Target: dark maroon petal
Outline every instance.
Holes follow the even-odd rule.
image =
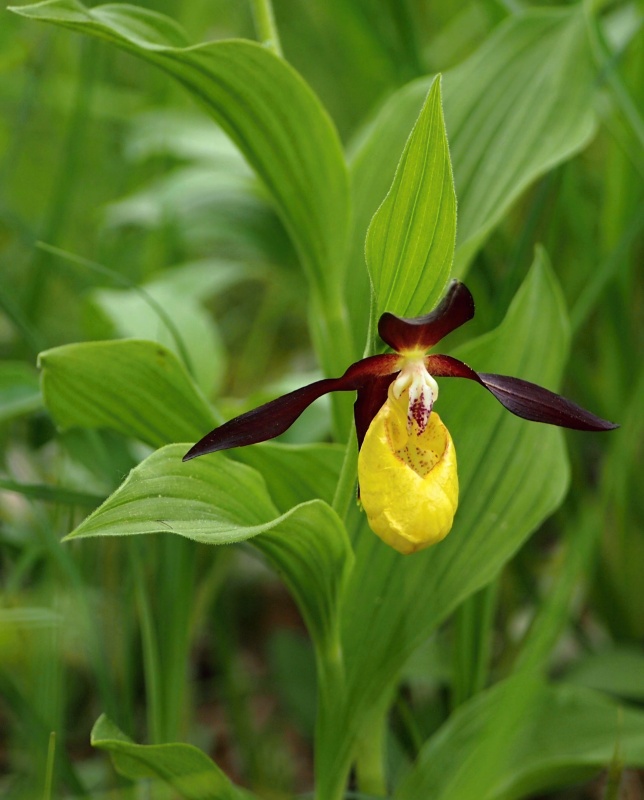
[[[471,294],[465,285],[453,279],[445,296],[438,306],[427,315],[415,318],[402,318],[387,312],[382,315],[379,321],[378,330],[381,339],[398,353],[413,350],[426,350],[438,342],[448,334],[468,321],[475,315],[474,301]]]
[[[465,364],[450,356],[437,355],[426,358],[427,369],[434,377],[462,377],[474,380],[486,387],[509,411],[525,419],[584,431],[601,431],[615,429],[618,425],[601,418],[559,395],[533,383],[518,378],[486,373],[477,373]]]
[[[250,445],[271,439],[286,431],[312,402],[328,392],[358,390],[376,378],[396,371],[400,358],[395,355],[380,355],[364,359],[350,366],[341,378],[323,379],[289,393],[230,420],[209,433],[193,446],[183,458],[184,461],[209,453],[232,448]]]
[[[387,399],[389,386],[395,378],[395,373],[374,378],[362,388],[358,389],[356,401],[354,405],[354,416],[359,449],[362,445],[363,441],[370,424],[375,416],[385,403]]]
[[[461,361],[451,356],[439,354],[433,354],[425,358],[425,365],[429,373],[435,377],[459,377],[471,379],[481,383],[482,382],[478,374],[467,365]]]
[[[561,396],[542,387],[521,379],[494,374],[478,373],[483,385],[511,412],[526,419],[579,430],[594,431],[617,429],[619,425],[601,418]]]

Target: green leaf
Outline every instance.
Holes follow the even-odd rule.
[[[253,544],[280,571],[296,600],[318,649],[327,652],[334,647],[337,636],[338,605],[353,558],[345,529],[335,512],[325,502],[314,500],[299,505],[280,516],[268,493],[262,476],[255,470],[219,454],[185,463],[181,460],[189,446],[185,444],[173,444],[156,451],[132,471],[123,484],[66,538],[73,539],[97,536],[119,536],[155,533],[171,533],[208,544],[224,544],[253,539]]]
[[[207,544],[220,544],[243,541],[265,530],[278,516],[260,475],[252,469],[220,455],[212,458],[203,458],[190,463],[182,463],[182,458],[189,446],[184,444],[172,444],[157,450],[133,470],[121,486],[92,514],[83,521],[66,539],[94,536],[114,536],[171,532]]]
[[[446,115],[454,160],[459,206],[459,234],[457,246],[457,273],[464,274],[465,267],[491,229],[496,225],[519,195],[539,176],[582,149],[596,132],[596,119],[593,106],[596,77],[588,45],[584,15],[580,5],[566,9],[537,10],[512,18],[498,29],[472,57],[446,75]]]
[[[621,646],[586,655],[579,659],[565,675],[566,681],[599,690],[625,698],[640,702],[644,701],[644,652],[634,647]]]
[[[42,390],[45,403],[57,425],[64,429],[72,427],[107,428],[138,439],[152,446],[160,446],[169,442],[196,439],[215,424],[212,412],[175,356],[163,346],[150,341],[120,340],[65,345],[40,353],[39,364],[42,370]]]
[[[331,120],[310,88],[288,63],[257,43],[241,40],[216,42],[190,46],[179,26],[159,13],[127,5],[105,5],[89,9],[74,0],[51,0],[30,6],[14,7],[13,11],[23,16],[52,23],[107,40],[156,65],[175,78],[216,120],[237,145],[267,187],[299,252],[312,283],[322,295],[337,296],[337,285],[344,263],[348,214],[348,180],[341,145]]]
[[[6,361],[0,364],[0,422],[35,411],[43,405],[37,375],[32,366],[22,362]]]
[[[48,409],[60,427],[107,428],[156,446],[188,439],[197,440],[216,424],[215,418],[203,397],[173,354],[160,345],[148,341],[126,340],[67,345],[40,354],[43,392]],[[256,468],[265,475],[272,501],[283,512],[304,501],[316,498],[332,501],[343,455],[342,446],[324,444],[308,445],[290,445],[267,443],[253,448],[238,448],[225,456]]]
[[[536,9],[508,18],[469,59],[443,75],[443,100],[458,202],[458,224],[455,272],[462,279],[470,260],[492,228],[497,225],[522,192],[536,179],[583,148],[596,130],[593,105],[596,74],[592,68],[581,5],[565,9]],[[357,336],[364,337],[369,317],[365,308],[369,290],[362,266],[365,233],[375,209],[392,182],[398,158],[433,78],[422,78],[403,87],[386,101],[354,147],[350,166],[355,219],[350,244],[347,296]]]
[[[90,313],[96,313],[96,307],[109,319],[117,335],[126,338],[147,339],[161,343],[181,359],[185,355],[198,385],[208,396],[219,388],[225,369],[225,358],[217,327],[213,323],[212,316],[202,306],[213,295],[251,277],[258,273],[245,265],[211,259],[165,270],[149,282],[133,289],[98,289],[91,294]],[[181,353],[173,333],[158,315],[159,306],[171,320],[183,344]]]
[[[420,797],[430,797],[434,800],[467,800],[474,796],[483,800],[514,800],[589,779],[600,770],[609,766],[616,755],[623,764],[635,767],[644,766],[644,715],[642,711],[619,706],[602,695],[585,689],[563,685],[551,687],[534,681],[513,679],[496,686],[463,705],[424,746],[417,761],[394,795],[395,800],[415,800]]]
[[[316,444],[294,445],[271,442],[248,448],[239,448],[231,453],[231,457],[256,469],[264,476],[271,498],[280,511],[284,512],[296,505],[309,500],[319,498],[330,504],[332,503],[344,456],[345,447],[341,445],[327,444]]]
[[[391,188],[372,220],[367,233],[365,254],[376,299],[376,317],[386,310],[403,316],[415,316],[437,304],[449,277],[453,258],[456,232],[456,199],[441,103],[440,79],[436,78],[433,83],[402,154]]]
[[[248,800],[256,796],[235,786],[207,755],[192,745],[178,743],[155,745],[138,745],[128,737],[106,716],[102,715],[96,722],[92,731],[91,742],[94,747],[109,752],[116,769],[120,774],[134,780],[157,778],[169,785],[185,800]]]
[[[407,658],[464,599],[493,579],[526,539],[562,501],[568,485],[568,468],[561,430],[528,422],[511,415],[475,384],[456,379],[442,380],[437,408],[452,433],[458,458],[461,498],[452,532],[442,543],[406,558],[382,543],[364,524],[356,543],[356,563],[344,601],[352,613],[344,618],[343,646],[347,664],[348,697],[346,714],[357,727],[397,675]],[[544,256],[541,252],[500,327],[454,353],[478,369],[516,375],[555,388],[566,357],[568,341],[567,324],[559,288]],[[348,745],[337,738],[348,726],[341,714],[324,747],[337,748]]]

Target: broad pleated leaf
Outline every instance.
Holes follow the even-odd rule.
[[[92,731],[91,740],[93,746],[109,753],[116,769],[120,774],[134,780],[156,778],[164,782],[186,800],[250,800],[256,796],[234,785],[212,760],[202,751],[191,745],[180,743],[153,745],[141,745],[134,742],[128,737],[106,716],[102,715],[96,722]]]
[[[156,65],[175,78],[216,120],[237,145],[267,187],[299,251],[310,278],[320,291],[336,295],[336,285],[343,265],[348,215],[348,193],[346,169],[338,136],[327,114],[310,88],[289,64],[258,43],[243,40],[225,41],[191,46],[182,30],[170,19],[153,11],[128,5],[104,5],[89,9],[74,0],[53,0],[44,3],[12,8],[16,13],[62,26],[107,40]]]
[[[186,450],[185,443],[160,448],[133,470],[123,484],[92,514],[83,521],[67,538],[72,539],[99,536],[126,536],[139,534],[170,533],[207,544],[220,545],[253,539],[253,543],[281,573],[299,605],[312,637],[320,649],[327,650],[337,637],[337,608],[345,580],[353,559],[345,529],[335,512],[322,500],[313,500],[295,507],[280,516],[269,495],[263,477],[255,470],[219,454],[185,463],[181,460]]]
[[[620,764],[635,767],[644,766],[644,712],[621,706],[598,693],[569,685],[548,686],[534,681],[513,680],[498,685],[462,706],[422,749],[417,761],[394,795],[395,800],[416,800],[422,796],[436,800],[469,800],[474,796],[483,800],[515,800],[589,779],[612,764],[616,756]],[[523,713],[519,716],[515,712],[517,703]],[[503,725],[511,718],[513,725]]]
[[[593,101],[595,76],[590,59],[583,15],[580,5],[566,9],[530,10],[507,19],[467,61],[443,74],[443,101],[458,203],[458,221],[455,274],[463,278],[469,261],[486,236],[520,195],[536,178],[579,151],[590,140],[595,128]],[[347,296],[358,342],[364,339],[368,316],[364,308],[369,289],[362,269],[364,238],[372,215],[391,184],[398,158],[431,84],[432,77],[419,79],[396,92],[383,106],[355,146],[351,163],[354,221],[350,247]]]
[[[387,311],[400,316],[416,316],[437,304],[442,294],[451,270],[456,232],[456,200],[441,102],[440,79],[435,79],[403,151],[389,192],[373,217],[367,234],[365,255],[376,300],[376,317]]]
[[[567,488],[568,468],[561,430],[520,420],[507,412],[479,386],[467,381],[443,378],[436,407],[453,436],[458,460],[461,498],[453,529],[443,543],[411,557],[403,557],[381,543],[364,525],[356,544],[356,564],[348,589],[346,606],[352,613],[346,616],[343,637],[348,673],[348,714],[357,722],[394,679],[407,657],[465,598],[491,580],[537,526],[559,505]],[[537,260],[500,328],[454,353],[471,364],[529,378],[555,388],[566,357],[568,339],[566,319],[557,283],[542,255]],[[324,742],[331,750],[340,746],[333,742]]]
[[[108,428],[156,447],[175,441],[183,441],[195,438],[214,424],[214,415],[173,353],[154,341],[120,340],[66,345],[43,352],[38,358],[42,372],[42,390],[46,405],[57,425],[64,429],[69,427]]]

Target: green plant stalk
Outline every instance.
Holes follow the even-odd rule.
[[[343,708],[345,680],[339,629],[339,624],[334,644],[321,654],[318,663],[319,688],[318,693],[318,706],[320,710],[316,732],[316,800],[342,800],[353,755],[349,748],[339,753],[334,741],[340,735],[346,736],[346,730],[342,722],[344,713],[351,719],[351,710]],[[384,739],[387,703],[378,718],[378,724],[364,729],[367,733],[357,737],[357,753],[360,788],[378,796],[386,795],[386,779],[384,769]],[[345,523],[352,503],[356,498],[358,450],[354,426],[350,424],[343,462],[331,506]],[[335,758],[333,764],[326,764],[319,751],[328,748]],[[364,355],[369,355],[373,350],[368,340]]]
[[[337,752],[336,742],[339,736],[346,735],[346,731],[342,731],[340,724],[344,717],[346,706],[344,665],[338,624],[322,648],[316,643],[315,649],[318,680],[318,711],[315,734],[315,800],[343,800],[351,761],[348,753],[341,764],[334,760]],[[331,753],[331,760],[326,754]]]
[[[352,502],[356,501],[356,483],[358,456],[358,451],[355,431],[351,430],[348,438],[341,470],[332,503],[332,507],[345,523]]]
[[[279,56],[283,55],[279,36],[275,21],[271,0],[252,0],[252,9],[258,38],[263,45],[274,52]]]
[[[358,739],[356,750],[356,769],[358,786],[361,792],[376,797],[387,797],[387,784],[385,762],[387,723],[389,700],[388,694],[385,703],[381,704],[370,717],[367,724],[362,728],[362,734]]]
[[[217,599],[215,610],[215,646],[222,674],[224,699],[234,738],[248,783],[253,786],[261,782],[261,756],[248,702],[251,693],[248,683],[248,676],[236,654],[237,637],[235,627],[235,614],[229,597],[221,594]]]
[[[128,551],[135,582],[135,591],[140,620],[143,652],[143,661],[146,689],[146,705],[148,736],[151,744],[163,744],[161,697],[161,683],[158,644],[156,639],[149,600],[145,586],[145,578],[138,549],[129,546]],[[139,545],[138,541],[130,544]]]
[[[16,116],[12,121],[11,128],[12,138],[5,149],[0,167],[0,187],[10,187],[14,171],[19,163],[21,152],[27,141],[27,131],[35,110],[42,104],[40,98],[44,85],[42,76],[51,53],[52,37],[45,35],[40,38],[34,51],[35,59],[28,67],[24,87],[21,93],[21,102]],[[15,297],[15,289],[4,280],[0,284],[0,307],[22,337],[33,356],[46,347],[46,343],[37,327],[28,317],[22,305]],[[31,249],[33,238],[32,230],[23,222],[17,218],[12,221],[25,245]],[[2,204],[6,202],[3,197]]]
[[[412,709],[408,700],[399,691],[395,704],[395,708],[404,730],[410,741],[413,748],[414,757],[418,754],[424,743],[423,735],[417,722]]]
[[[83,151],[83,142],[86,131],[91,94],[96,79],[98,60],[95,45],[82,39],[81,44],[81,54],[75,100],[59,163],[59,168],[53,189],[41,238],[51,242],[59,241],[68,217],[78,175],[78,164],[80,155]],[[31,268],[29,293],[26,299],[26,313],[30,320],[38,319],[47,285],[51,255],[39,249],[35,254]]]
[[[329,377],[337,377],[342,375],[354,360],[354,354],[351,331],[345,305],[338,289],[331,295],[317,291],[316,287],[312,287],[312,292],[309,313],[309,326],[314,347],[325,375]],[[334,429],[336,440],[341,442],[346,440],[348,433],[352,428],[352,410],[345,393],[338,393],[331,394]]]
[[[317,680],[317,701],[318,711],[315,730],[315,800],[343,800],[351,762],[352,753],[348,751],[338,753],[337,742],[347,738],[347,721],[351,725],[351,710],[347,708],[345,667],[341,633],[341,609],[333,619],[330,627],[323,639],[315,638],[313,642],[315,652]]]
[[[74,559],[69,547],[61,546],[60,539],[47,521],[43,520],[42,525],[38,526],[41,533],[40,538],[52,562],[65,578],[67,585],[72,587],[76,600],[81,606],[85,624],[84,634],[86,638],[88,657],[92,665],[99,689],[101,698],[107,711],[115,718],[119,718],[118,707],[115,698],[115,691],[106,666],[108,662],[105,651],[87,596],[86,585],[80,571],[79,566]]]
[[[455,631],[454,662],[454,680],[452,696],[452,707],[456,708],[485,687],[489,670],[489,659],[499,581],[498,577],[488,585],[464,601],[456,612],[454,622]]]
[[[602,800],[618,800],[622,796],[626,797],[627,791],[626,786],[623,796],[620,791],[622,780],[624,773],[624,765],[620,751],[620,740],[618,738],[615,744],[615,750],[610,764],[608,770],[606,784]],[[623,710],[621,707],[618,712],[619,716],[619,726],[621,727],[623,720]]]
[[[48,746],[46,766],[45,783],[43,793],[43,800],[51,800],[52,796],[53,781],[56,745],[56,734],[54,730],[50,734]]]
[[[163,724],[162,733],[164,741],[174,741],[181,738],[181,719],[184,712],[190,644],[190,622],[196,582],[196,564],[199,545],[173,536],[165,536],[161,544],[160,584],[157,588],[159,614],[164,614],[163,634],[158,646],[163,667],[160,677],[163,688]]]
[[[0,694],[5,704],[16,718],[20,719],[22,728],[26,731],[25,736],[32,742],[39,740],[44,741],[50,726],[48,726],[42,716],[40,708],[34,708],[31,697],[27,698],[24,693],[16,684],[12,676],[7,673],[2,665],[0,665]],[[88,797],[87,792],[76,772],[74,764],[63,748],[58,754],[57,765],[61,777],[77,797]],[[33,774],[28,777],[33,778]],[[33,768],[33,764],[29,765]]]

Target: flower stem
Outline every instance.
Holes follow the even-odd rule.
[[[378,710],[364,730],[362,735],[359,739],[356,755],[356,768],[358,784],[361,793],[377,797],[385,797],[387,793],[387,785],[384,760],[387,708]]]
[[[355,499],[358,452],[355,432],[351,430],[345,451],[344,458],[333,500],[332,506],[341,519],[346,520],[347,514],[349,510],[351,502]]]
[[[481,691],[485,686],[488,677],[490,653],[499,582],[497,578],[489,584],[465,600],[457,610],[455,617],[454,676],[452,706],[456,708]]]
[[[281,45],[273,11],[271,0],[252,0],[252,6],[256,29],[258,38],[262,44],[279,56],[283,55]]]

